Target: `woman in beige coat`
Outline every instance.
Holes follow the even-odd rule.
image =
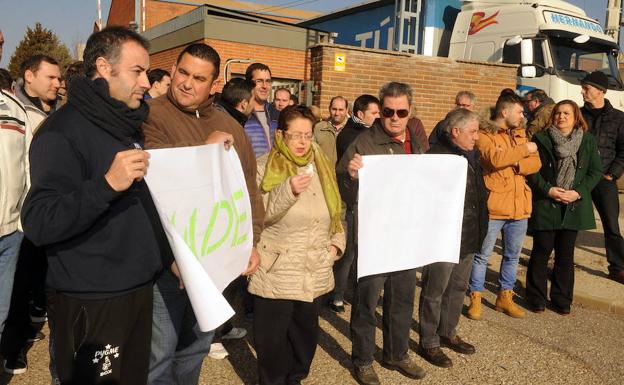
[[[317,145],[312,143],[312,131],[314,119],[309,109],[303,106],[289,106],[281,112],[276,133],[275,145],[269,154],[258,159],[258,178],[266,209],[264,230],[257,248],[261,258],[260,266],[249,282],[249,292],[254,295],[254,338],[258,361],[259,381],[261,385],[278,384],[298,384],[307,376],[315,351],[319,335],[318,316],[320,304],[319,297],[332,290],[334,284],[332,266],[342,253],[345,242],[344,232],[340,220],[341,202],[333,167]]]

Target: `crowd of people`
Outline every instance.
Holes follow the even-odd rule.
[[[619,231],[617,179],[624,173],[624,113],[614,108],[605,97],[609,79],[597,70],[581,78],[583,107],[570,100],[554,101],[537,88],[521,99],[513,90],[503,89],[495,105],[478,109],[475,94],[468,89],[457,92],[455,106],[428,134],[416,116],[411,86],[396,81],[381,85],[378,95],[362,94],[350,104],[346,97],[336,94],[329,103],[329,118],[322,121],[318,107],[303,106],[288,88],[273,89],[272,70],[263,63],[251,63],[243,77],[231,79],[215,94],[222,59],[212,47],[201,42],[188,45],[180,53],[170,71],[150,68],[147,40],[126,28],[110,27],[90,35],[81,61],[72,64],[63,72],[53,57],[35,54],[22,63],[18,80],[0,70],[0,332],[4,371],[13,375],[27,372],[26,345],[46,337],[33,325],[49,321],[50,373],[54,384],[198,384],[203,359],[228,355],[220,340],[243,338],[248,330],[229,321],[213,332],[201,332],[144,177],[149,169],[149,149],[216,144],[237,150],[252,208],[253,244],[246,270],[223,293],[231,303],[239,295],[244,319],[252,323],[259,384],[299,384],[308,375],[319,338],[319,312],[324,305],[336,313],[346,312],[347,296],[352,290],[350,330],[353,374],[359,383],[371,385],[382,383],[373,367],[379,298],[383,297],[381,329],[383,334],[382,364],[415,380],[427,375],[408,346],[417,288],[416,268],[351,279],[358,253],[358,203],[359,175],[366,155],[443,154],[464,157],[468,163],[458,263],[440,262],[423,266],[418,310],[419,356],[437,367],[452,368],[453,362],[442,348],[473,355],[478,349],[456,333],[465,297],[469,295],[468,319],[482,320],[481,300],[489,258],[502,232],[502,256],[495,309],[512,317],[525,317],[525,311],[514,302],[518,261],[527,232],[533,237],[526,287],[528,310],[540,314],[548,307],[562,315],[570,314],[574,284],[574,250],[578,231],[596,228],[592,201],[602,219],[610,278],[624,285],[624,241]],[[547,291],[548,259],[554,250],[551,288]]]

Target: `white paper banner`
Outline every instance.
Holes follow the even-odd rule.
[[[200,327],[202,331],[213,330],[235,314],[221,293],[227,285],[245,270],[252,249],[253,231],[250,201],[243,173],[237,153],[233,148],[226,152],[222,144],[150,150],[150,165],[146,179],[169,241]]]
[[[370,275],[415,268],[436,262],[458,262],[459,258],[466,182],[467,162],[465,158],[453,155],[433,155],[375,155],[362,157],[364,166],[359,172],[358,229],[358,278]]]

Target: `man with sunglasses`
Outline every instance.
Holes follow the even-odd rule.
[[[360,383],[367,385],[378,385],[380,381],[372,365],[375,351],[376,308],[382,288],[384,290],[383,303],[383,361],[386,366],[398,370],[403,374],[411,378],[424,378],[425,372],[408,353],[409,333],[411,329],[416,280],[415,269],[407,270],[369,276],[361,278],[356,285],[351,318],[352,358],[355,376]],[[337,174],[341,195],[347,204],[354,207],[357,214],[358,170],[363,167],[362,155],[419,154],[424,147],[413,130],[407,126],[412,106],[412,91],[410,86],[404,83],[390,82],[380,89],[381,118],[375,121],[372,127],[359,135],[347,149],[337,166]]]

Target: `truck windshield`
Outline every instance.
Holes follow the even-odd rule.
[[[598,70],[606,74],[609,79],[609,88],[614,89],[622,89],[622,83],[619,72],[617,60],[617,52],[610,46],[592,38],[588,42],[581,44],[573,41],[574,36],[565,34],[548,33],[555,68],[560,76],[574,83],[579,79],[583,77],[590,72]]]

